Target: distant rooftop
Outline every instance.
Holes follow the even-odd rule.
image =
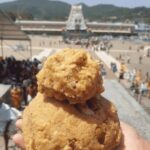
[[[22,31],[21,31],[20,27],[15,24],[1,9],[0,11],[0,39],[7,40],[30,40],[30,38]]]

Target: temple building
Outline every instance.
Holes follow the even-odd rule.
[[[22,20],[18,20],[17,19],[16,24],[20,26],[22,31],[23,31],[30,34],[43,34],[41,33],[48,34],[61,35],[65,32],[67,33],[65,34],[76,33],[86,33],[86,34],[90,32],[93,35],[126,35],[128,36],[136,34],[135,30],[135,26],[134,24],[124,23],[111,23],[105,22],[107,23],[97,22],[86,22],[83,15],[82,9],[82,5],[73,5],[70,12],[68,19],[69,20],[63,21],[36,21]]]
[[[82,11],[82,6],[80,5],[74,5],[74,7],[73,5],[70,13],[69,18],[66,25],[66,30],[69,31],[86,31],[87,29],[87,28],[84,18]]]

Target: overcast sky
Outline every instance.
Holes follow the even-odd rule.
[[[150,7],[150,0],[61,0],[67,2],[71,4],[75,4],[80,2],[84,2],[84,3],[89,5],[102,4],[113,4],[117,6],[129,7],[133,7],[142,6]],[[13,0],[0,0],[0,3],[11,1],[15,1]]]

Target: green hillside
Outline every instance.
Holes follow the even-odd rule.
[[[6,12],[11,13],[12,13],[17,17],[28,19],[29,16],[29,19],[48,20],[62,20],[66,19],[66,18],[69,14],[70,9],[70,5],[66,3],[54,1],[42,0],[17,0],[17,1],[6,3],[0,4],[0,9],[1,9]]]
[[[64,2],[48,0],[17,0],[13,2],[9,2],[0,4],[0,9],[1,9],[6,12],[11,18],[15,20],[17,18],[24,19],[45,20],[67,20],[70,11],[71,5]],[[86,19],[90,21],[123,21],[128,20],[133,21],[150,23],[150,8],[142,7],[135,8],[131,9],[128,8],[118,7],[111,5],[103,5],[101,4],[93,6],[90,7],[84,4],[82,4],[83,8],[83,12]]]

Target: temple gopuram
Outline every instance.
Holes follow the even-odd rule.
[[[82,9],[82,5],[73,5],[70,12],[68,19],[69,20],[63,21],[36,21],[22,20],[18,20],[17,19],[16,24],[20,26],[22,31],[23,31],[30,34],[42,34],[57,35],[61,35],[65,33],[65,35],[69,36],[84,35],[88,36],[92,34],[93,35],[123,35],[128,36],[136,34],[135,30],[135,26],[134,24],[126,23],[120,23],[100,22],[89,22],[85,20]]]

